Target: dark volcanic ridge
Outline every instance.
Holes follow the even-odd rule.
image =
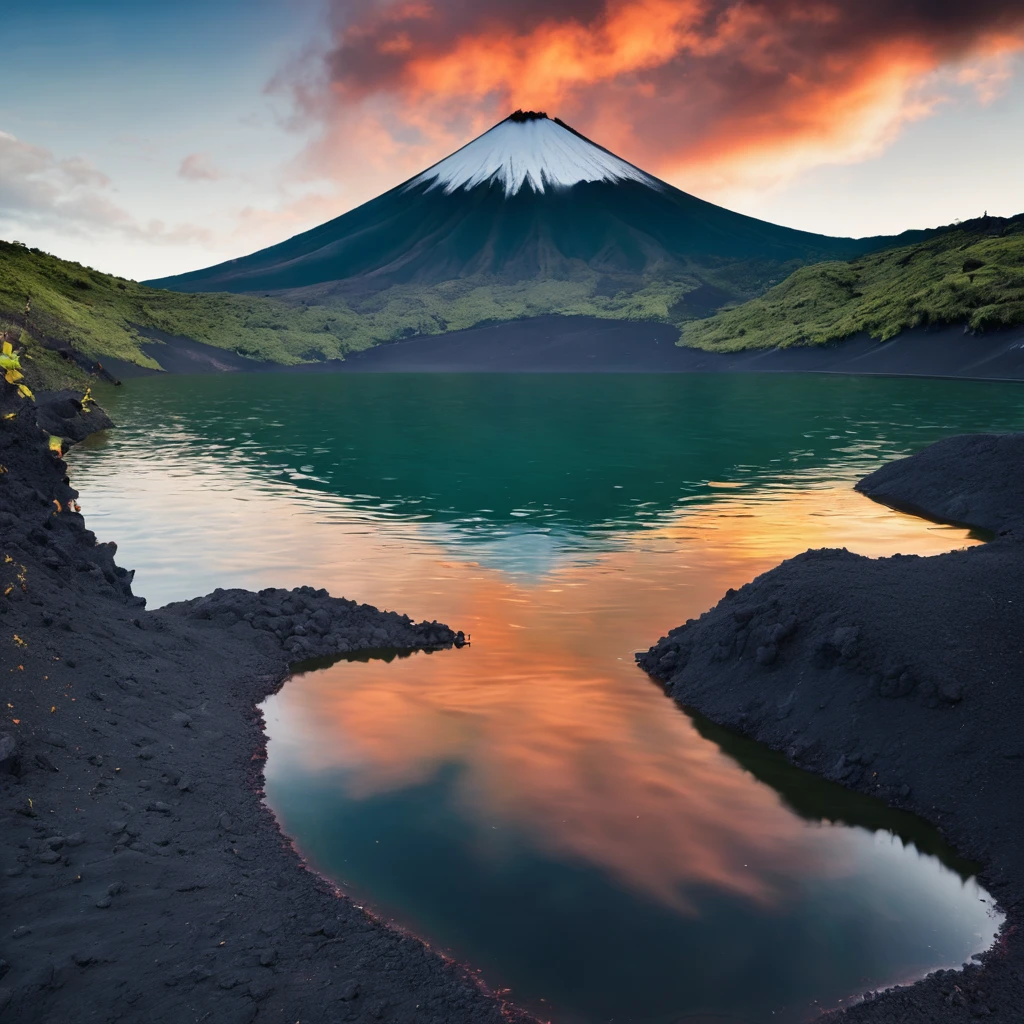
[[[150,286],[188,292],[299,292],[315,288],[321,297],[336,286],[341,292],[372,292],[398,284],[427,286],[468,277],[507,283],[531,280],[567,280],[584,272],[674,279],[682,277],[712,284],[726,266],[745,263],[787,272],[804,262],[850,258],[898,242],[892,238],[850,240],[795,230],[741,215],[692,196],[643,171],[544,113],[517,111],[466,146],[402,184],[331,221],[264,250],[202,270],[146,282]],[[930,232],[909,232],[898,237],[904,245],[928,236]],[[729,298],[745,296],[741,286]]]
[[[944,1024],[985,1018],[1006,1023],[1019,1020],[1024,1000],[1024,939],[1018,926],[1024,905],[1024,803],[1019,798],[1024,752],[1024,492],[1024,434],[955,437],[880,469],[857,486],[884,503],[999,534],[990,544],[932,557],[902,556],[873,560],[842,550],[807,551],[727,596],[711,611],[673,630],[637,660],[678,703],[786,754],[793,763],[933,821],[960,853],[983,865],[982,879],[1009,917],[998,946],[961,972],[941,971],[912,987],[896,988],[844,1012],[854,1021]]]
[[[712,352],[676,344],[678,330],[665,324],[606,320],[595,318],[547,316],[381,345],[349,356],[342,362],[318,364],[317,369],[343,372],[676,373],[825,373],[846,375],[911,376],[988,380],[1024,380],[1024,327],[980,336],[969,335],[961,326],[911,329],[884,343],[861,334],[835,344],[726,352]],[[163,352],[150,352],[163,362]],[[309,372],[308,365],[292,369]]]
[[[149,613],[131,591],[132,573],[116,565],[114,544],[98,544],[78,512],[63,462],[49,450],[37,414],[51,433],[72,437],[81,430],[81,401],[65,395],[38,409],[0,382],[0,590],[0,696],[4,713],[0,731],[0,868],[3,872],[0,944],[0,1020],[37,1024],[131,1021],[136,1024],[287,1022],[504,1022],[518,1018],[461,968],[374,919],[306,868],[260,798],[265,739],[256,703],[280,686],[291,662],[319,655],[384,647],[439,649],[461,644],[461,636],[438,622],[422,623],[312,590],[224,591]]]
[[[885,343],[860,335],[835,344],[722,353],[678,346],[679,329],[661,323],[550,315],[479,327],[382,345],[336,360],[287,366],[253,360],[226,350],[154,330],[145,332],[151,340],[141,348],[174,375],[232,372],[321,373],[774,373],[812,372],[851,375],[922,376],[985,380],[1024,381],[1024,327],[973,337],[961,327],[914,328]],[[162,372],[107,358],[107,369],[125,379]]]

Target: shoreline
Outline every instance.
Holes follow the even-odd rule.
[[[63,463],[49,453],[30,405],[3,393],[0,412],[17,414],[3,426],[0,520],[12,583],[0,620],[20,644],[2,640],[5,719],[0,726],[0,798],[7,826],[0,852],[7,930],[0,938],[0,1020],[174,1022],[207,1013],[227,1022],[283,1021],[530,1022],[535,1019],[494,997],[472,973],[365,911],[305,864],[261,798],[266,736],[258,704],[287,680],[291,666],[310,659],[379,647],[458,647],[462,637],[439,623],[421,623],[311,590],[222,591],[148,612],[131,592],[131,574],[116,566],[114,544],[96,544],[77,511]],[[1014,844],[1024,835],[1024,812],[1010,812],[1007,829],[986,832],[959,804],[949,809],[927,788],[931,762],[919,752],[895,767],[886,765],[887,721],[895,716],[901,740],[934,741],[915,715],[956,716],[976,703],[974,694],[919,675],[910,692],[850,702],[863,734],[875,727],[864,713],[885,709],[881,730],[850,745],[839,728],[845,686],[862,686],[872,637],[836,634],[850,626],[828,620],[837,571],[857,583],[863,565],[918,570],[1002,579],[1016,596],[1024,576],[1024,476],[1005,472],[1006,459],[1024,461],[1024,434],[1011,444],[983,435],[941,442],[910,459],[888,464],[857,487],[890,505],[898,501],[997,535],[997,541],[968,553],[873,560],[838,552],[808,552],[759,577],[687,627],[702,635],[708,657],[680,665],[678,630],[647,655],[677,701],[733,731],[785,752],[792,762],[933,822],[960,854],[985,864],[982,879],[1009,917],[999,943],[965,972],[942,971],[839,1012],[858,1022],[966,1022],[986,1009],[995,1021],[1023,998],[1024,944],[1016,929],[1024,904],[1024,866]],[[65,395],[39,397],[48,431],[78,440],[110,423]],[[760,658],[737,642],[737,628],[777,630],[775,658]],[[800,673],[796,691],[764,700],[778,666]],[[1012,773],[1024,760],[1024,745],[1014,739],[1003,756]],[[953,791],[972,809],[982,804],[962,777]],[[791,628],[778,608],[813,607]],[[967,753],[970,782],[981,770],[977,750]],[[676,664],[667,672],[658,667],[675,646]],[[820,711],[820,686],[835,691]],[[1003,702],[1003,723],[1019,720]],[[695,687],[686,667],[706,681]],[[868,608],[859,629],[870,633]]]
[[[0,442],[0,525],[3,529],[0,666],[4,715],[0,730],[0,797],[4,826],[0,851],[5,929],[0,936],[0,1021],[176,1023],[197,1018],[233,1024],[306,1020],[505,1024],[533,1019],[501,1002],[468,970],[373,917],[305,864],[261,798],[266,736],[257,704],[286,681],[292,662],[379,646],[440,649],[461,646],[462,636],[440,623],[423,623],[312,590],[223,591],[149,612],[131,590],[131,573],[116,565],[114,544],[97,544],[78,511],[63,462],[49,450],[33,405],[2,384]]]
[[[255,372],[264,373],[823,373],[840,375],[914,377],[987,381],[1024,381],[1024,326],[980,336],[967,335],[961,325],[912,329],[885,343],[862,334],[831,345],[719,353],[678,346],[679,328],[648,321],[621,321],[575,316],[543,316],[385,344],[350,355],[346,360],[288,366],[255,362],[233,352],[152,330],[145,332],[152,342],[142,345],[145,352],[174,374]],[[160,374],[128,363],[107,359],[108,369],[125,379]]]
[[[996,944],[961,971],[938,971],[912,985],[894,987],[828,1017],[870,1024],[949,1024],[982,1018],[1011,1022],[1024,1004],[1024,808],[1018,799],[1024,755],[1019,726],[1024,710],[1024,478],[1024,434],[959,436],[940,441],[912,457],[889,463],[857,484],[858,490],[888,505],[987,531],[994,538],[985,545],[939,555],[871,559],[841,550],[808,550],[725,596],[713,609],[675,629],[636,659],[676,702],[718,725],[783,753],[791,763],[931,821],[960,855],[983,865],[979,878],[1008,917]]]

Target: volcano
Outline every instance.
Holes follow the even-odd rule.
[[[791,229],[741,215],[692,196],[647,173],[545,113],[517,111],[470,143],[411,179],[359,207],[316,228],[248,256],[186,274],[148,282],[150,286],[188,292],[212,291],[317,294],[375,292],[397,285],[433,286],[446,281],[477,279],[499,283],[570,280],[589,274],[598,295],[641,287],[652,279],[685,281],[695,304],[708,306],[701,316],[726,302],[759,293],[800,264],[853,257],[895,242],[886,238],[862,239],[836,238]],[[918,233],[906,233],[899,241],[911,242]]]

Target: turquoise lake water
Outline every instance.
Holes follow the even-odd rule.
[[[789,767],[778,758],[681,711],[633,663],[632,654],[753,577],[807,547],[844,546],[869,555],[940,552],[979,541],[966,533],[889,511],[852,492],[853,481],[877,466],[955,432],[1022,428],[1024,387],[964,382],[796,376],[254,376],[137,380],[102,397],[119,427],[71,452],[72,478],[92,530],[119,543],[119,562],[137,570],[135,589],[155,606],[223,586],[326,586],[332,593],[448,623],[472,635],[472,647],[459,651],[344,660],[298,673],[264,707],[269,735],[266,799],[309,863],[361,903],[479,971],[486,984],[557,1024],[801,1021],[877,988],[959,964],[991,943],[1001,918],[971,872],[928,826]]]

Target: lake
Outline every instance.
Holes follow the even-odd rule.
[[[980,542],[966,532],[889,511],[851,490],[860,475],[951,433],[1021,428],[1024,388],[956,381],[736,374],[696,376],[482,375],[244,376],[144,379],[101,395],[119,428],[77,446],[68,458],[89,524],[102,540],[117,539],[120,563],[136,570],[135,588],[153,607],[220,587],[312,586],[463,629],[473,640],[465,650],[399,655],[386,651],[300,668],[264,708],[268,728],[267,801],[307,861],[360,903],[477,970],[491,987],[556,1024],[803,1021],[872,990],[961,963],[989,945],[1002,919],[963,861],[925,824],[788,766],[782,759],[679,709],[633,662],[633,653],[778,562],[809,547],[844,546],[867,555],[932,554]]]

